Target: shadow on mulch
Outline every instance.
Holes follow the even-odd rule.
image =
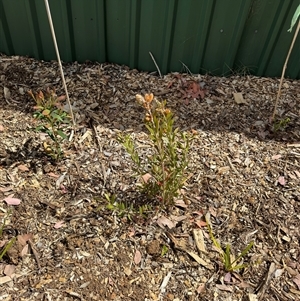
[[[83,122],[89,127],[90,112],[96,117],[96,122],[108,128],[115,129],[139,131],[144,130],[143,123],[144,110],[135,103],[135,95],[153,91],[155,85],[157,89],[167,88],[168,92],[157,98],[168,100],[168,105],[173,111],[177,120],[176,126],[181,127],[188,122],[191,128],[214,132],[235,132],[258,140],[274,140],[279,142],[292,143],[300,140],[300,119],[299,115],[300,104],[295,97],[300,94],[300,89],[292,90],[286,89],[289,98],[286,102],[284,93],[281,98],[278,109],[280,114],[278,121],[290,118],[287,126],[282,130],[274,131],[269,119],[273,112],[274,104],[276,98],[278,81],[273,79],[264,78],[261,88],[257,87],[255,92],[252,86],[247,90],[242,85],[246,79],[251,83],[252,77],[240,76],[229,78],[211,77],[201,76],[201,84],[206,92],[205,98],[200,100],[181,99],[179,90],[183,87],[178,82],[190,81],[192,77],[186,74],[175,73],[161,79],[146,73],[113,64],[103,64],[88,62],[84,64],[72,63],[63,63],[65,74],[69,81],[68,87],[71,86],[69,93],[72,103],[82,99],[94,98],[99,106],[85,112],[85,108],[80,111],[86,114],[86,118]],[[0,86],[9,88],[12,98],[18,102],[10,101],[10,106],[15,110],[19,110],[26,113],[32,113],[33,101],[26,92],[30,89],[34,91],[50,86],[57,89],[57,94],[64,94],[58,67],[56,62],[44,62],[26,58],[22,58],[13,63],[0,67],[0,74],[3,81]],[[247,104],[235,104],[231,92],[219,93],[225,80],[230,81],[224,85],[223,90],[232,89],[236,92],[247,92],[252,93],[252,101],[247,100]],[[100,65],[102,74],[91,73],[88,84],[81,78],[90,70],[97,71]],[[0,100],[0,106],[8,106],[3,96]],[[259,84],[259,78],[253,76],[254,86]],[[127,109],[135,112],[131,117],[129,112],[124,118]],[[124,103],[120,106],[118,100],[124,96]],[[20,98],[19,89],[23,89],[23,94]],[[96,96],[96,89],[100,95]],[[231,86],[231,81],[236,84]],[[113,101],[118,98],[116,103]]]

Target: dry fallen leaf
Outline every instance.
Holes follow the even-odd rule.
[[[205,96],[205,90],[203,90],[200,84],[194,81],[190,81],[186,82],[187,81],[182,80],[182,88],[179,89],[179,91],[183,94],[181,98],[185,99],[185,104],[189,104],[188,99],[203,99]]]
[[[2,187],[4,188],[0,187],[0,191],[5,192],[11,191],[13,188],[13,186],[8,186],[10,187]]]
[[[8,276],[2,276],[4,277],[0,277],[0,284],[2,284],[12,281],[12,279]]]
[[[51,177],[55,178],[59,178],[59,175],[56,174],[52,172],[50,172],[47,174]]]
[[[300,291],[300,274],[297,274],[293,279],[293,281],[297,286]]]
[[[178,216],[170,214],[170,217],[173,221],[178,222],[182,221],[188,218],[189,217],[188,215],[184,215]]]
[[[9,205],[19,205],[21,201],[20,199],[14,198],[9,196],[3,199],[3,201],[4,201]]]
[[[275,274],[274,273],[275,278],[280,277],[282,275],[285,270],[286,269],[276,269]]]
[[[160,287],[161,294],[162,293],[164,293],[167,285],[171,277],[172,272],[170,271],[164,278],[164,279]]]
[[[80,254],[85,257],[87,257],[91,256],[91,254],[85,251],[81,250],[80,249]]]
[[[64,226],[64,221],[60,221],[56,223],[55,222],[54,228],[57,229],[62,228],[60,227]]]
[[[20,253],[20,256],[23,257],[29,253],[29,246],[27,243],[23,248]]]
[[[17,238],[18,242],[23,246],[25,246],[27,244],[28,240],[33,239],[33,235],[29,233],[26,234],[20,235],[17,236]]]
[[[207,225],[205,221],[201,220],[196,220],[194,221],[195,223],[199,228],[204,227]]]
[[[282,185],[282,186],[286,185],[286,181],[284,177],[285,176],[280,176],[278,179],[278,183]]]
[[[233,287],[228,285],[220,284],[216,284],[216,287],[221,290],[224,291],[233,292]]]
[[[4,269],[4,273],[6,276],[10,276],[15,272],[16,266],[14,265],[6,265]]]
[[[225,274],[224,278],[224,282],[230,283],[232,279],[232,277],[231,272],[230,274],[229,272]]]
[[[285,269],[288,273],[289,274],[292,276],[296,276],[297,274],[297,270],[296,272],[295,268],[292,268],[288,266],[285,266]]]
[[[200,283],[197,289],[197,293],[199,294],[204,293],[206,289],[205,288],[205,283]]]
[[[220,167],[218,170],[218,174],[222,174],[230,170],[230,166],[222,166],[224,167]]]
[[[40,138],[43,142],[44,141],[46,140],[48,135],[45,133],[39,133]]]
[[[290,178],[294,180],[297,180],[297,177],[292,173],[288,173],[290,172],[287,173]]]
[[[29,168],[25,165],[19,165],[18,168],[19,170],[25,172],[25,171],[29,171]]]
[[[61,187],[62,182],[63,182],[65,177],[67,173],[68,172],[64,172],[57,180],[55,185],[57,190],[58,189]]]
[[[183,200],[179,199],[175,201],[175,206],[183,208],[187,208],[188,206],[187,205]]]
[[[171,229],[175,227],[176,225],[177,224],[167,218],[162,216],[163,217],[161,217],[157,219],[157,223],[160,227],[164,228],[164,226],[168,226],[169,229]]]
[[[187,248],[182,248],[180,249],[184,251],[193,258],[196,262],[210,270],[213,270],[214,268],[212,264],[208,262],[207,262],[201,258],[195,253],[186,249]]]
[[[215,91],[222,95],[226,96],[226,93],[222,90],[220,88],[216,88]]]
[[[143,179],[144,183],[148,183],[149,179],[152,177],[151,174],[147,173],[142,176],[142,181]]]
[[[247,103],[243,97],[242,93],[233,93],[234,99],[237,104],[247,104]]]
[[[249,301],[258,301],[257,295],[255,294],[249,293],[248,298],[249,296]]]
[[[128,235],[129,237],[133,237],[135,234],[135,229],[133,228],[129,228],[129,232]]]
[[[141,261],[141,252],[138,250],[137,249],[135,253],[134,260],[135,264],[139,264]]]
[[[200,253],[202,252],[206,253],[206,250],[204,240],[203,233],[201,229],[194,229],[193,231],[193,235],[197,248]]]
[[[11,96],[10,90],[6,87],[4,87],[4,96],[6,100],[9,100]]]
[[[131,269],[127,267],[125,267],[124,270],[125,275],[130,276],[132,273]]]

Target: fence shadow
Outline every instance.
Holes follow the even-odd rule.
[[[269,122],[273,108],[279,80],[275,79],[236,75],[228,78],[173,73],[160,78],[155,75],[131,70],[127,67],[113,64],[103,64],[88,62],[84,64],[75,63],[71,64],[64,64],[64,71],[74,112],[79,123],[90,125],[91,120],[96,123],[111,129],[139,131],[145,130],[143,123],[144,110],[135,102],[135,94],[154,93],[159,100],[166,99],[168,105],[173,111],[176,117],[176,125],[185,130],[191,129],[215,132],[235,132],[255,139],[283,141],[291,143],[300,139],[300,122],[299,118],[300,104],[297,98],[300,94],[299,81],[286,80],[280,102],[278,124],[282,121],[290,121],[275,132]],[[28,113],[32,112],[33,101],[26,92],[30,89],[37,91],[48,87],[55,88],[58,95],[64,94],[57,62],[45,62],[23,57],[10,57],[0,56],[2,63],[0,67],[0,100],[1,106],[8,106]],[[244,96],[244,103],[239,104],[234,100],[233,93],[240,93]]]

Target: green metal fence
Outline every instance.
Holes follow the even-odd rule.
[[[127,65],[140,70],[152,71],[157,70],[148,52],[152,53],[162,73],[183,70],[183,63],[194,73],[210,73],[218,75],[227,75],[231,71],[254,74],[260,76],[279,76],[294,33],[287,33],[292,17],[300,0],[49,0],[53,20],[62,60],[67,62],[72,61],[87,61],[110,62]],[[38,59],[49,60],[56,59],[54,47],[43,0],[0,0],[0,52],[10,55],[27,55]],[[286,75],[291,78],[300,79],[300,37],[298,37],[290,59]]]

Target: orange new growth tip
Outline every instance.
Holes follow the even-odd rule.
[[[144,96],[146,102],[149,103],[151,103],[154,97],[153,93],[149,94],[145,94],[145,98]]]
[[[44,99],[44,95],[42,91],[39,91],[39,93],[37,95],[38,98],[43,99]]]
[[[145,122],[150,122],[151,121],[151,117],[147,116],[145,118]]]

